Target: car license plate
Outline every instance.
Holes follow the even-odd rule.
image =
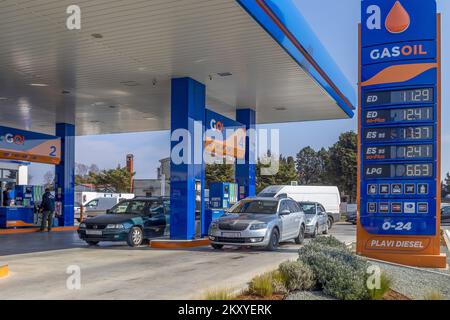
[[[222,237],[233,238],[238,238],[242,235],[240,233],[232,232],[222,232]]]
[[[86,234],[89,235],[100,235],[100,236],[102,235],[102,231],[100,230],[86,230]]]

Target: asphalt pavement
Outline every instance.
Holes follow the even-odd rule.
[[[6,278],[0,280],[0,299],[190,299],[201,298],[208,289],[242,289],[250,279],[256,275],[275,269],[282,261],[297,259],[299,246],[292,242],[284,244],[275,252],[260,250],[243,249],[229,247],[224,250],[216,251],[209,247],[203,247],[179,250],[170,250],[152,249],[148,247],[130,248],[122,243],[111,244],[106,243],[100,246],[90,247],[79,241],[74,232],[8,235],[9,239],[1,239],[3,255],[0,259],[0,264],[9,263],[10,275]],[[345,242],[355,240],[355,226],[344,224],[334,226],[330,233]],[[75,285],[79,279],[81,284],[79,290]],[[7,244],[8,248],[3,247],[3,243]]]

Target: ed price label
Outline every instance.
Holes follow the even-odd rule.
[[[381,124],[387,124],[399,122],[411,123],[418,122],[428,122],[433,120],[433,107],[416,107],[414,108],[401,108],[391,109],[369,110],[365,112],[365,120],[366,124],[370,125]]]
[[[385,91],[369,92],[364,94],[364,106],[373,106],[395,104],[405,104],[428,103],[434,103],[434,92],[433,88],[418,88],[416,89],[399,90],[389,91]]]

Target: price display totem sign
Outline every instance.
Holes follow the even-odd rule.
[[[440,40],[440,17],[437,13],[435,0],[363,0],[360,31],[359,118],[359,159],[358,188],[359,210],[357,236],[357,250],[360,255],[409,265],[427,267],[446,267],[446,257],[440,253]]]

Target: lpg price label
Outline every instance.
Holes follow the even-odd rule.
[[[439,152],[439,114],[440,93],[438,80],[440,55],[438,43],[438,21],[435,0],[362,0],[360,43],[360,87],[359,142],[360,167],[358,172],[359,208],[358,233],[358,252],[385,251],[390,254],[397,251],[419,252],[430,255],[439,250],[436,217],[438,209],[437,194],[440,178],[438,170]]]

